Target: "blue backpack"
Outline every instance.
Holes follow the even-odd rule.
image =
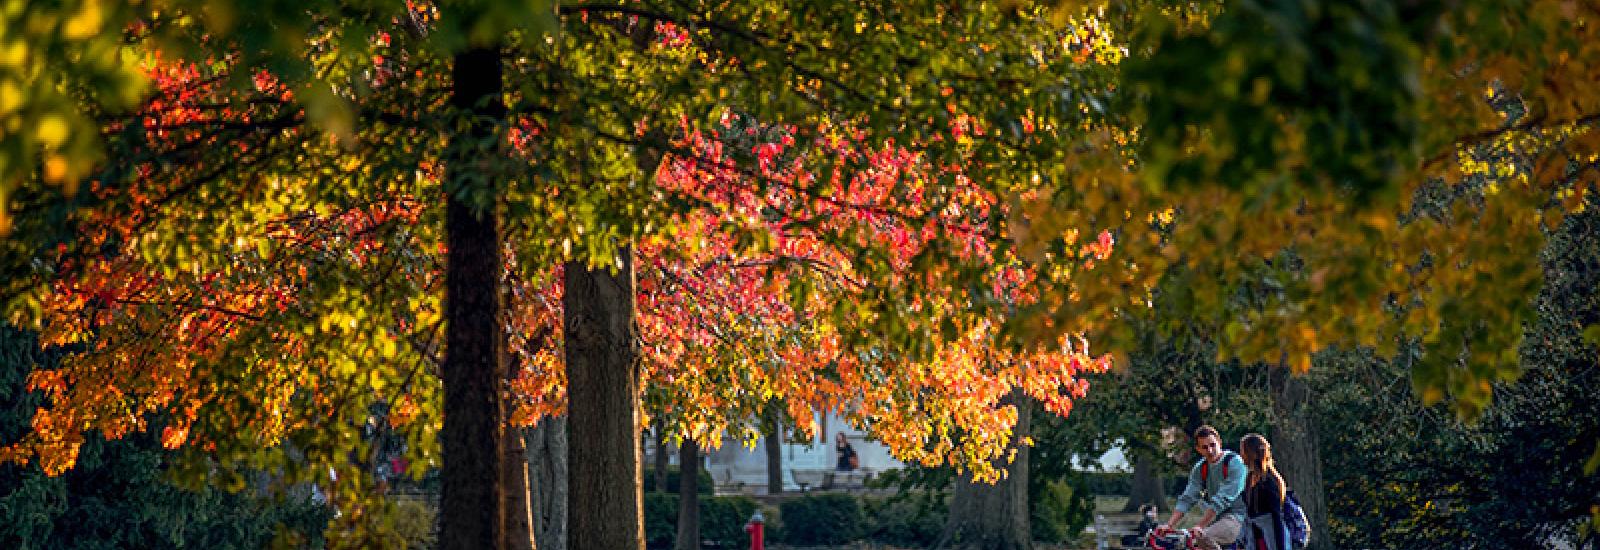
[[[1309,544],[1310,530],[1309,523],[1300,504],[1293,491],[1289,489],[1286,493],[1280,514],[1289,532],[1291,543],[1297,548],[1301,548]]]

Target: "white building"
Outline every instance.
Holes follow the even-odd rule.
[[[893,458],[885,445],[867,437],[865,433],[850,426],[835,414],[817,415],[817,432],[813,440],[803,443],[786,442],[781,448],[784,486],[785,492],[821,488],[836,469],[837,459],[835,444],[837,433],[843,432],[858,455],[860,467],[858,472],[838,478],[837,482],[849,486],[859,485],[864,477],[904,467],[904,463]],[[737,492],[763,494],[767,492],[767,459],[764,438],[749,448],[733,437],[726,437],[722,447],[705,455],[705,468],[720,492]],[[1098,459],[1100,471],[1129,472],[1131,468],[1119,447],[1114,447]],[[671,463],[676,464],[678,455],[674,451],[670,455]]]
[[[816,419],[817,428],[814,440],[803,443],[786,442],[781,449],[785,491],[820,488],[836,469],[838,456],[835,450],[836,435],[842,431],[858,456],[860,471],[837,479],[839,483],[859,485],[863,477],[905,466],[890,455],[888,448],[850,426],[835,414],[819,414]],[[767,458],[764,438],[753,447],[748,447],[734,439],[726,438],[721,448],[708,453],[705,467],[720,491],[741,492],[763,494],[767,492]]]

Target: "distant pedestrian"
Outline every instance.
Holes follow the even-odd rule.
[[[859,468],[859,459],[857,454],[848,441],[846,435],[842,432],[837,432],[836,449],[838,455],[837,470],[843,472],[853,471]]]
[[[1147,538],[1151,532],[1161,526],[1157,518],[1157,507],[1152,503],[1144,503],[1139,508],[1141,519],[1133,534],[1124,535],[1121,540],[1122,546],[1131,548],[1136,547],[1143,547]]]
[[[1141,520],[1137,527],[1138,537],[1142,541],[1149,533],[1160,525],[1157,520],[1157,507],[1151,503],[1147,503],[1140,506]]]

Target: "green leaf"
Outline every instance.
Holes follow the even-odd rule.
[[[1587,326],[1583,332],[1583,340],[1593,345],[1600,346],[1600,323]]]
[[[1587,475],[1595,475],[1597,471],[1600,471],[1600,442],[1597,442],[1595,451],[1585,463],[1584,468],[1584,473]]]

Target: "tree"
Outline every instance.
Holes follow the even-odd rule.
[[[0,515],[7,527],[0,541],[10,547],[92,548],[114,546],[200,546],[220,548],[254,548],[274,543],[311,546],[319,543],[331,509],[311,501],[309,491],[267,493],[241,484],[228,489],[187,486],[173,482],[163,469],[175,453],[164,449],[155,434],[143,434],[118,441],[86,441],[81,466],[64,476],[49,476],[37,466],[0,465]],[[44,396],[24,389],[30,370],[51,367],[63,352],[40,353],[34,334],[8,326],[0,327],[0,395],[7,406],[0,410],[0,441],[9,442],[28,429],[28,420]]]
[[[15,312],[54,296],[79,316],[87,309],[49,291],[51,283],[101,268],[103,248],[129,253],[139,247],[146,265],[120,273],[162,273],[161,289],[204,297],[209,275],[226,274],[240,257],[265,271],[286,197],[323,219],[317,208],[356,216],[383,209],[355,197],[402,203],[448,190],[455,199],[502,212],[526,280],[547,266],[566,263],[631,282],[628,253],[681,227],[674,215],[721,207],[743,222],[718,227],[749,239],[747,246],[796,230],[829,247],[820,255],[800,255],[789,266],[811,274],[783,280],[794,302],[816,299],[817,280],[840,274],[818,338],[842,360],[798,373],[790,406],[846,404],[903,458],[923,462],[963,461],[980,470],[1004,447],[1009,426],[960,411],[988,411],[1024,373],[1044,373],[1023,386],[1054,413],[1064,411],[1062,390],[1088,358],[1021,372],[1022,365],[994,362],[960,370],[959,380],[929,367],[944,343],[985,332],[983,340],[1025,350],[1055,349],[1087,332],[1099,346],[1126,350],[1130,332],[1117,321],[1172,264],[1223,276],[1194,279],[1195,308],[1229,296],[1241,273],[1272,270],[1284,290],[1218,333],[1219,350],[1304,371],[1323,344],[1374,346],[1391,353],[1400,336],[1426,337],[1430,350],[1413,368],[1415,388],[1427,403],[1452,397],[1458,414],[1470,417],[1487,405],[1491,385],[1482,382],[1514,376],[1515,327],[1529,312],[1526,299],[1536,287],[1537,267],[1499,247],[1482,247],[1473,228],[1490,228],[1497,239],[1530,247],[1546,217],[1537,207],[1555,196],[1570,207],[1594,149],[1586,18],[1553,0],[1500,16],[1498,4],[1453,7],[1189,5],[1173,11],[1120,2],[1091,18],[1076,5],[907,5],[891,13],[851,2],[708,6],[573,4],[543,9],[497,2],[399,7],[295,3],[244,6],[261,17],[231,18],[230,6],[77,4],[66,19],[52,5],[12,14],[30,34],[22,56],[59,83],[6,114],[29,133],[6,134],[4,149],[23,161],[0,168],[22,205],[59,204],[56,193],[81,180],[106,199],[99,214],[70,214],[73,221],[105,220],[120,238],[77,241],[40,261],[24,252],[7,279]],[[360,381],[354,367],[435,328],[437,298],[423,275],[386,289],[383,304],[349,305],[370,294],[372,274],[319,267],[316,278],[281,276],[314,299],[273,329],[254,311],[271,307],[264,296],[222,305],[194,297],[177,319],[205,320],[222,338],[200,346],[199,363],[163,370],[161,381],[199,377],[229,381],[213,389],[100,377],[132,397],[87,393],[79,385],[120,363],[106,359],[74,376],[72,405],[46,425],[115,427],[108,434],[129,433],[143,426],[95,405],[137,401],[140,413],[177,408],[166,390],[194,392],[181,402],[200,427],[180,423],[163,439],[252,455],[220,437],[247,432],[222,395],[258,393],[310,363],[316,372],[300,382],[351,391],[308,391],[303,398],[339,415],[303,415],[325,431],[365,415],[373,378],[406,390],[393,398],[422,419],[417,435],[439,416],[428,375],[409,377],[422,352],[405,345]],[[90,91],[107,70],[129,68],[102,45],[128,39],[134,52],[177,51],[206,61],[204,82],[215,77],[258,90],[232,98],[244,102],[154,110],[180,119],[88,124],[108,96]],[[1393,223],[1406,212],[1406,199],[1433,176],[1473,171],[1455,146],[1493,140],[1531,140],[1540,144],[1528,185],[1508,186],[1488,197],[1480,214]],[[444,73],[457,54],[499,44],[504,55],[506,113],[492,122],[519,146],[483,148],[467,171],[443,160],[478,121],[457,108],[437,119]],[[433,223],[379,232],[401,236],[373,257],[413,266],[418,257],[403,252],[449,240],[438,208],[403,212]],[[655,162],[672,155],[695,160],[699,171],[742,175],[737,186],[671,189]],[[713,151],[725,140],[695,143],[728,113],[749,113],[744,129],[774,128],[760,147]],[[54,435],[8,456],[41,456],[54,471],[68,464],[80,435]],[[1515,98],[1529,115],[1505,127],[1480,94]],[[997,298],[995,282],[1031,266],[1021,285],[1026,302]],[[117,170],[179,161],[181,172],[161,181]],[[17,227],[47,229],[45,210],[6,211]],[[1387,296],[1419,303],[1402,322],[1389,323]],[[240,359],[290,349],[326,362]],[[991,452],[956,451],[951,425]],[[251,277],[216,277],[251,292],[284,286],[251,284]],[[306,431],[281,426],[262,430],[264,442]],[[953,391],[974,381],[982,390],[976,400]],[[881,171],[885,156],[917,169]],[[216,243],[194,243],[179,235],[221,235]],[[1166,237],[1147,238],[1151,222],[1169,226]],[[637,473],[609,479],[616,495]],[[98,140],[110,161],[88,163]],[[238,153],[240,162],[217,162],[215,151]],[[640,426],[606,437],[632,442]],[[338,462],[338,454],[319,450],[313,461]],[[596,525],[599,518],[574,516],[573,525]]]
[[[563,505],[569,497],[570,486],[567,471],[567,438],[564,416],[544,419],[535,427],[525,430],[524,437],[528,442],[529,497],[536,548],[560,550],[566,548],[567,507]]]
[[[456,54],[451,67],[452,105],[470,116],[468,130],[456,134],[446,165],[446,255],[445,290],[446,347],[441,373],[445,411],[441,445],[443,464],[441,510],[456,511],[441,515],[440,541],[443,548],[497,548],[509,541],[503,539],[510,510],[504,510],[505,497],[500,461],[506,435],[504,421],[509,417],[499,396],[503,378],[504,335],[500,328],[500,231],[491,203],[469,199],[497,187],[493,174],[482,170],[480,165],[493,160],[497,142],[495,123],[504,116],[500,44],[488,44]]]
[[[1121,448],[1133,466],[1129,498],[1122,511],[1129,514],[1148,502],[1163,510],[1170,509],[1168,476],[1184,477],[1195,459],[1190,436],[1200,425],[1211,424],[1224,434],[1224,448],[1236,448],[1237,437],[1253,431],[1265,433],[1275,420],[1271,413],[1269,378],[1276,375],[1266,367],[1221,359],[1216,336],[1226,324],[1246,314],[1238,312],[1259,302],[1259,288],[1232,288],[1223,308],[1194,311],[1191,280],[1209,276],[1178,267],[1165,273],[1149,297],[1148,307],[1127,311],[1122,319],[1132,331],[1135,350],[1111,372],[1089,377],[1095,390],[1077,404],[1074,421],[1048,433],[1052,446],[1070,449],[1081,456],[1097,457],[1114,448]]]
[[[1582,328],[1596,319],[1595,214],[1589,210],[1566,217],[1537,255],[1546,281],[1536,300],[1537,317],[1528,325],[1520,355],[1527,372],[1515,382],[1496,384],[1494,403],[1476,424],[1460,423],[1439,407],[1425,405],[1405,388],[1406,364],[1418,352],[1412,347],[1397,362],[1360,352],[1331,354],[1318,365],[1328,368],[1328,378],[1314,377],[1311,384],[1325,397],[1313,405],[1319,431],[1332,443],[1323,447],[1329,491],[1330,536],[1338,546],[1452,544],[1537,546],[1563,539],[1575,544],[1594,535],[1577,527],[1588,518],[1597,480],[1582,471],[1590,449],[1583,442],[1597,433],[1592,392],[1596,361],[1594,346],[1583,339]],[[1372,431],[1349,429],[1380,418],[1390,429]]]
[[[1015,439],[1013,450],[998,467],[1008,472],[1005,479],[997,482],[981,480],[975,473],[962,474],[955,482],[946,527],[935,547],[1009,550],[1014,549],[1032,549],[1033,531],[1030,524],[1029,443],[1032,407],[1025,395],[1018,391],[1008,398],[1006,404],[1015,407],[1017,416],[1014,429]]]
[[[1130,449],[1134,467],[1127,501],[1122,509],[1123,513],[1137,512],[1143,506],[1147,504],[1154,506],[1158,513],[1171,512],[1171,506],[1167,494],[1168,490],[1160,470],[1157,470],[1157,453],[1147,447],[1138,446]]]
[[[762,418],[764,437],[764,449],[766,457],[767,486],[766,491],[770,495],[783,493],[785,484],[782,463],[782,446],[785,439],[784,435],[785,431],[781,416],[781,410],[771,406]]]
[[[386,174],[424,173],[427,182],[435,182],[441,165],[445,171],[443,179],[451,197],[475,204],[486,211],[497,203],[493,186],[465,185],[462,179],[502,178],[509,183],[503,197],[504,208],[525,213],[511,226],[516,235],[537,235],[523,240],[532,246],[522,251],[524,266],[576,257],[589,264],[599,260],[607,264],[617,250],[625,250],[627,241],[635,239],[656,221],[662,211],[648,185],[636,187],[633,193],[616,186],[617,180],[602,170],[583,168],[569,161],[611,168],[621,167],[626,173],[638,168],[632,162],[616,162],[643,148],[668,146],[665,142],[638,143],[612,128],[631,128],[643,121],[648,126],[662,123],[661,113],[693,113],[700,121],[716,115],[705,106],[729,103],[757,107],[772,119],[786,119],[785,113],[793,114],[793,119],[807,121],[798,131],[815,139],[844,128],[865,144],[882,142],[897,135],[902,127],[852,116],[853,113],[878,111],[893,98],[878,93],[865,94],[859,90],[880,89],[877,83],[862,87],[863,82],[826,79],[829,87],[812,90],[808,85],[797,88],[791,82],[796,70],[801,74],[828,76],[805,64],[817,62],[816,67],[826,66],[828,56],[797,58],[770,46],[796,40],[824,43],[838,37],[854,37],[852,24],[821,11],[769,11],[759,6],[748,20],[759,22],[763,17],[805,24],[788,26],[784,32],[807,34],[775,39],[766,32],[743,34],[719,20],[705,21],[701,28],[710,30],[693,37],[704,50],[720,56],[708,67],[686,57],[656,57],[657,64],[635,64],[637,79],[624,79],[602,93],[575,95],[551,92],[557,88],[541,88],[542,86],[562,86],[564,82],[583,82],[584,75],[595,73],[571,63],[609,63],[609,67],[623,67],[636,57],[638,47],[612,48],[609,41],[627,33],[648,34],[658,26],[633,25],[633,16],[646,15],[646,20],[674,33],[674,22],[694,21],[700,10],[678,10],[676,6],[646,6],[620,9],[614,6],[564,6],[560,21],[570,27],[563,35],[561,48],[593,54],[593,56],[552,56],[550,51],[534,48],[524,64],[516,64],[515,73],[556,76],[556,78],[519,81],[519,87],[508,92],[522,98],[537,98],[537,100],[508,106],[505,120],[527,120],[519,117],[531,117],[531,124],[516,128],[537,131],[543,138],[528,151],[531,164],[541,170],[555,170],[555,178],[548,172],[527,179],[527,172],[500,172],[497,153],[473,158],[485,161],[471,170],[462,168],[463,157],[455,157],[453,163],[416,158],[417,151],[444,150],[429,132],[431,122],[410,116],[425,109],[414,109],[405,114],[355,111],[355,115],[340,106],[358,105],[380,94],[410,95],[415,102],[401,101],[393,104],[428,105],[439,96],[416,92],[429,83],[442,81],[437,70],[448,65],[429,48],[437,44],[445,53],[467,52],[495,41],[482,39],[496,36],[505,28],[538,27],[545,14],[511,13],[511,18],[481,16],[495,11],[497,5],[447,6],[444,15],[434,6],[411,6],[403,14],[378,11],[341,12],[343,18],[329,19],[322,28],[345,40],[336,45],[322,37],[304,41],[308,28],[293,17],[264,17],[239,20],[232,33],[225,32],[226,5],[208,12],[209,16],[189,21],[199,25],[151,26],[158,30],[153,36],[194,48],[204,55],[235,47],[242,54],[236,67],[248,67],[252,61],[268,59],[288,69],[283,74],[261,73],[255,87],[275,88],[277,79],[283,79],[290,84],[277,88],[280,92],[294,91],[295,100],[243,97],[245,104],[253,107],[232,113],[229,109],[212,109],[215,113],[176,122],[167,127],[164,122],[154,126],[158,143],[163,132],[172,131],[192,140],[177,147],[166,147],[191,152],[196,145],[214,151],[217,145],[237,142],[228,133],[263,136],[270,140],[294,134],[309,120],[326,127],[343,145],[326,146],[315,141],[301,146],[262,150],[251,162],[207,175],[207,172],[183,173],[171,179],[172,185],[154,190],[142,189],[151,200],[114,201],[115,207],[161,219],[155,231],[141,223],[119,227],[118,240],[91,241],[82,251],[110,243],[115,248],[126,242],[163,243],[167,231],[181,227],[204,231],[205,228],[226,227],[220,217],[202,217],[197,220],[174,220],[169,215],[221,203],[233,206],[265,204],[259,198],[231,193],[230,184],[252,178],[280,179],[281,175],[295,175],[297,168],[283,161],[307,154],[330,167],[360,166],[361,179],[352,189],[362,189],[361,182],[386,182]],[[315,353],[328,353],[334,368],[317,373],[339,373],[356,358],[369,359],[371,349],[362,350],[362,344],[374,345],[386,354],[393,343],[413,343],[411,338],[378,333],[392,326],[423,336],[436,327],[422,315],[432,302],[425,300],[420,303],[397,299],[393,303],[407,306],[380,313],[351,308],[329,308],[316,302],[295,302],[305,308],[288,316],[290,326],[317,326],[308,333],[329,347],[313,348]],[[224,267],[239,260],[239,252],[206,248],[189,244],[161,244],[147,249],[141,258],[147,266],[131,266],[125,273],[142,271],[145,267],[164,273],[199,273],[193,280],[171,281],[165,276],[155,287],[164,290],[188,287],[204,291],[199,287],[224,278],[216,276],[229,273]],[[915,333],[935,330],[930,323],[906,332],[905,305],[916,305],[902,297],[882,293],[862,295],[858,310],[841,312],[871,322],[851,330],[895,335],[897,346],[921,341]],[[926,139],[930,134],[928,123],[948,117],[943,101],[923,101],[903,106],[894,115],[905,120],[927,121],[910,127],[909,139],[903,141],[915,144],[927,158],[948,157],[950,153],[968,147],[947,139]],[[696,93],[665,96],[671,100],[663,103],[623,101],[642,91],[669,90],[694,69],[693,74],[734,75],[737,79],[750,79],[720,88],[736,92],[733,99],[708,99]],[[261,228],[276,223],[270,209],[241,209],[247,214],[230,231],[236,237],[232,242],[256,249],[258,257],[268,257],[273,246],[283,244]],[[232,309],[224,315],[221,334],[236,336],[239,331],[251,333],[251,339],[265,347],[257,349],[272,349],[271,343],[284,341],[283,333],[264,328],[264,317],[251,311]],[[394,398],[397,422],[417,421],[417,414],[428,411],[426,394],[413,394],[426,384],[412,384],[413,376],[387,376],[391,370],[374,380],[400,380],[399,386],[407,391]],[[345,202],[345,212],[359,212],[357,216],[371,211],[351,207],[343,194],[315,177],[286,187],[287,193],[279,192],[272,199],[282,198],[285,195],[301,200],[332,198],[335,204]],[[897,23],[885,21],[878,25],[887,30],[921,28],[947,33],[943,21],[951,16],[942,7],[928,6],[922,14],[932,19],[917,19],[908,15]],[[299,292],[342,292],[348,282],[362,281],[363,277],[313,278],[302,276],[284,288],[281,284],[273,289]],[[969,24],[986,25],[982,28],[954,29],[955,36],[994,36],[998,40],[986,46],[1003,45],[1014,50],[1025,45],[1018,34],[1000,31],[988,18],[968,19]],[[949,73],[961,77],[967,69],[948,62],[964,55],[967,47],[957,41],[936,42],[948,45],[948,50],[930,58],[927,74]],[[128,23],[142,24],[148,20],[160,23],[168,21],[159,15],[120,7],[106,19],[105,28],[119,29]],[[19,456],[47,455],[57,468],[71,463],[70,449],[74,441],[63,441],[63,446],[19,448]],[[347,330],[355,328],[345,321],[358,319],[379,319],[374,325],[361,327],[369,331],[354,340],[354,348],[333,344],[341,340],[332,329],[336,324]],[[224,419],[232,413],[213,397],[190,401],[192,408],[206,411],[206,422],[227,425]],[[218,348],[215,357],[207,357],[203,372],[227,373],[229,370],[209,366],[212,361],[219,367],[240,358],[230,353],[237,339],[224,340],[229,344]],[[904,30],[853,38],[865,46],[893,50]],[[938,248],[928,248],[917,265],[926,265],[928,270],[962,259]],[[453,137],[456,150],[461,150],[460,137],[473,135],[472,131],[461,133],[451,125],[464,120],[469,128],[482,121],[465,115],[442,123],[441,136]],[[595,177],[597,191],[586,198],[582,192],[563,194],[545,192]],[[757,66],[774,68],[765,72],[726,73],[714,70],[716,63],[748,63]],[[355,411],[359,402],[370,398],[346,399],[364,392],[346,391],[326,402],[337,409]],[[385,20],[405,20],[399,33],[383,32],[378,40],[363,41],[365,30],[382,27]],[[352,143],[381,143],[383,139],[399,136],[401,145],[393,149],[376,147],[354,151],[339,149]],[[967,97],[986,96],[983,91],[998,85],[983,78],[961,84]],[[193,433],[204,447],[216,444],[229,430],[212,430],[206,427]],[[857,270],[871,268],[876,276],[883,277],[891,266],[865,255],[856,265]],[[940,78],[906,81],[929,93],[926,98],[949,96],[933,83]],[[52,261],[66,259],[70,271],[101,263],[91,255],[76,264],[70,260],[82,253],[70,251]],[[989,111],[999,122],[1014,121],[1022,105],[1006,104],[998,111]],[[170,444],[177,445],[189,441],[193,426],[180,426],[167,434]],[[493,380],[480,365],[493,363],[493,353],[477,353],[478,380]],[[660,110],[649,112],[616,112],[616,105],[659,105]],[[412,193],[394,193],[380,185],[377,193],[367,193],[368,196],[391,197],[405,203]],[[270,368],[275,363],[262,363],[245,357],[245,363],[267,368],[252,369],[250,372],[281,373],[285,370]],[[835,243],[852,243],[843,237],[855,232],[837,228],[819,234],[833,236]],[[185,316],[198,316],[197,310],[210,310],[220,307],[212,303],[193,304],[183,311]],[[926,226],[932,231],[923,236],[923,241],[935,241],[946,227],[940,223]],[[161,398],[141,402],[144,410],[159,410],[171,402]],[[354,91],[353,95],[330,94],[329,81],[351,84],[340,89]],[[206,71],[216,71],[216,76],[240,75],[243,71],[230,71],[231,67],[211,65]],[[576,253],[550,240],[551,235],[564,236],[563,242],[577,242]],[[406,246],[427,245],[437,234],[424,233]],[[216,40],[208,43],[180,40],[212,32]],[[286,38],[281,42],[294,45],[284,51],[259,46]],[[300,57],[307,51],[328,52],[332,57],[315,57],[310,63]],[[636,217],[612,218],[613,214],[645,206]],[[427,345],[402,350],[407,356],[417,357],[427,352]],[[590,143],[597,139],[606,146],[584,149],[570,147],[571,143]],[[782,103],[768,104],[773,89],[788,94]],[[1021,80],[1053,81],[1046,74],[1023,74]],[[327,462],[335,453],[313,453],[313,462]],[[396,78],[399,74],[419,73],[436,77],[419,79]],[[401,126],[398,132],[376,131],[380,123]],[[73,413],[85,418],[96,416],[86,405]],[[411,288],[427,288],[427,277],[413,279]],[[937,210],[931,208],[905,219],[914,222]],[[308,115],[303,117],[294,109],[295,102],[304,102]],[[860,155],[847,155],[843,167],[849,170]],[[163,15],[182,13],[191,6],[173,6]],[[115,180],[114,194],[124,192],[126,181]],[[446,322],[447,331],[456,334],[457,317]],[[483,534],[482,520],[470,521],[475,532]],[[119,350],[111,348],[105,356],[114,364]],[[249,278],[228,277],[229,284],[244,284]],[[939,314],[932,309],[910,309],[920,315]],[[984,274],[973,270],[961,275],[971,280]],[[267,441],[294,430],[266,433]],[[270,452],[248,460],[276,460]],[[480,327],[470,331],[481,339],[488,336]],[[124,142],[116,135],[108,141],[114,148]],[[364,51],[381,50],[388,55],[365,56]],[[68,339],[83,338],[90,333],[63,334]],[[495,418],[494,415],[474,415],[463,412],[456,416]],[[1043,103],[1036,109],[1040,114],[1054,109]],[[128,160],[114,160],[109,166],[128,166]],[[573,519],[578,524],[594,524],[588,517]],[[562,113],[585,113],[581,118],[566,118]],[[947,188],[917,188],[918,193],[930,190],[945,192]],[[551,222],[563,224],[559,230],[547,231]],[[349,376],[329,377],[349,385]],[[554,204],[541,205],[539,201],[560,197]],[[1027,40],[1026,48],[1049,40]],[[752,164],[759,159],[740,156],[734,157]],[[233,387],[249,387],[249,376]],[[152,109],[157,114],[189,111]],[[820,158],[826,167],[835,163],[833,158]],[[257,118],[276,109],[280,116]],[[262,307],[266,301],[249,302],[253,309]],[[199,255],[200,261],[186,261],[179,258]],[[960,278],[945,288],[961,288]],[[649,171],[636,171],[648,183]],[[82,308],[61,310],[75,316]],[[186,157],[168,155],[157,159],[172,160]],[[298,362],[280,355],[283,364]],[[1044,28],[1032,29],[1033,36],[1039,36]],[[482,276],[484,266],[471,268]],[[459,267],[446,262],[445,271]],[[503,517],[502,514],[487,513],[484,517]],[[537,38],[520,44],[539,44]],[[846,126],[832,120],[851,120]],[[414,209],[406,213],[412,217],[420,213]],[[367,73],[349,68],[371,68]],[[999,84],[1006,87],[1014,86],[1016,81]],[[426,456],[427,446],[416,446]],[[642,13],[659,7],[660,13]],[[92,361],[80,366],[92,370]],[[341,479],[359,479],[359,476],[341,476]],[[941,178],[957,177],[947,171]],[[969,260],[957,264],[980,265]],[[361,75],[377,75],[372,81]],[[108,387],[139,387],[141,384]],[[975,126],[963,120],[962,127]],[[998,153],[994,150],[983,150],[984,154]],[[316,212],[319,206],[311,206],[309,212]],[[307,216],[302,219],[314,220],[317,216]],[[893,74],[891,71],[880,71],[878,74]],[[479,348],[492,349],[492,343]],[[491,297],[479,302],[492,303]],[[1041,98],[1026,98],[1037,103]],[[342,492],[360,494],[361,490]],[[481,479],[493,479],[492,473]],[[362,385],[348,386],[349,391]],[[568,202],[575,195],[580,200]],[[904,98],[917,98],[909,93]]]
[[[698,444],[693,440],[685,439],[680,446],[679,473],[679,484],[678,493],[680,498],[676,536],[674,543],[674,550],[698,550],[701,546],[698,479],[700,468],[700,456]]]
[[[1237,318],[1224,319],[1214,337],[1223,355],[1304,372],[1312,367],[1312,353],[1327,346],[1376,348],[1381,356],[1395,355],[1403,342],[1425,342],[1417,361],[1406,361],[1413,390],[1428,404],[1449,398],[1458,418],[1477,418],[1491,401],[1493,382],[1515,380],[1521,368],[1515,355],[1539,280],[1537,268],[1522,251],[1539,247],[1542,231],[1578,206],[1584,192],[1575,190],[1594,152],[1594,98],[1559,85],[1586,70],[1540,59],[1594,55],[1574,42],[1531,37],[1545,31],[1576,38],[1595,31],[1578,12],[1539,2],[1506,13],[1502,5],[1406,6],[1312,4],[1291,7],[1225,4],[1176,10],[1168,17],[1116,19],[1135,51],[1122,66],[1130,123],[1109,129],[1061,162],[1075,182],[1093,182],[1095,191],[1070,183],[1052,197],[1054,210],[1087,220],[1124,219],[1132,231],[1154,221],[1166,226],[1157,240],[1124,239],[1118,251],[1165,274],[1180,266],[1207,274],[1189,284],[1193,317],[1208,318],[1229,311],[1237,290],[1265,280],[1272,288]],[[1275,375],[1280,429],[1304,424],[1302,382]],[[1316,442],[1289,429],[1278,433],[1295,465],[1316,466]],[[1093,337],[1100,345],[1121,348],[1138,337],[1130,324]],[[1298,486],[1319,489],[1314,471],[1285,470]],[[1520,152],[1487,162],[1481,151],[1486,145]],[[1426,198],[1440,194],[1475,198],[1442,206]],[[1126,164],[1094,158],[1094,151],[1121,152]],[[1419,82],[1418,86],[1367,86],[1368,82]],[[1112,3],[1132,14],[1150,14],[1131,3]],[[1484,187],[1483,174],[1514,178]]]
[[[625,263],[619,274],[569,264],[566,269],[565,302],[568,395],[573,397],[568,407],[570,436],[568,450],[569,484],[585,490],[568,492],[569,544],[574,548],[626,548],[643,547],[642,522],[625,520],[642,517],[639,453],[633,435],[639,432],[638,377],[639,363],[633,315],[633,285],[631,263]],[[584,519],[617,518],[622,527]],[[621,439],[613,434],[625,431],[630,437]],[[625,254],[619,260],[630,262]]]
[[[1312,417],[1312,389],[1306,380],[1295,378],[1282,368],[1271,371],[1269,378],[1273,422],[1270,434],[1275,462],[1282,465],[1279,470],[1284,483],[1294,491],[1308,521],[1315,525],[1329,525],[1329,518],[1320,446],[1321,437]],[[1326,537],[1319,537],[1306,547],[1318,550],[1335,547]]]
[[[1516,377],[1517,326],[1529,317],[1528,300],[1537,287],[1537,268],[1523,255],[1503,252],[1537,247],[1540,229],[1578,205],[1571,175],[1587,173],[1600,136],[1594,129],[1597,97],[1567,84],[1586,80],[1594,54],[1589,8],[1534,1],[1512,8],[1493,2],[1396,6],[1383,3],[1267,5],[1244,3],[1188,4],[1166,10],[1138,2],[1064,4],[1059,14],[1098,13],[1129,54],[1117,67],[1118,91],[1109,101],[1110,121],[1039,172],[1055,191],[1040,193],[1030,211],[1035,235],[1116,224],[1119,234],[1140,235],[1152,219],[1171,226],[1160,239],[1123,238],[1118,252],[1139,268],[1131,277],[1148,283],[1171,266],[1198,268],[1217,277],[1194,281],[1197,313],[1216,308],[1242,274],[1286,267],[1273,262],[1283,250],[1294,250],[1294,268],[1279,272],[1280,297],[1218,334],[1222,352],[1249,362],[1285,363],[1298,373],[1309,369],[1311,353],[1326,345],[1369,346],[1391,355],[1402,338],[1424,338],[1428,351],[1413,367],[1415,389],[1429,404],[1449,398],[1458,415],[1470,419],[1489,403],[1491,382]],[[1532,157],[1526,177],[1487,196],[1481,207],[1462,205],[1446,216],[1407,221],[1417,193],[1441,180],[1459,186],[1485,167],[1469,151],[1490,142],[1517,143]],[[1047,297],[1039,303],[1063,316],[1095,318],[1114,308],[1124,277],[1102,276],[1073,289],[1082,301],[1075,306]],[[1133,337],[1127,326],[1115,325],[1091,338],[1102,346],[1123,350]],[[1415,306],[1398,322],[1386,310],[1391,298]],[[1526,117],[1505,118],[1507,102]]]

